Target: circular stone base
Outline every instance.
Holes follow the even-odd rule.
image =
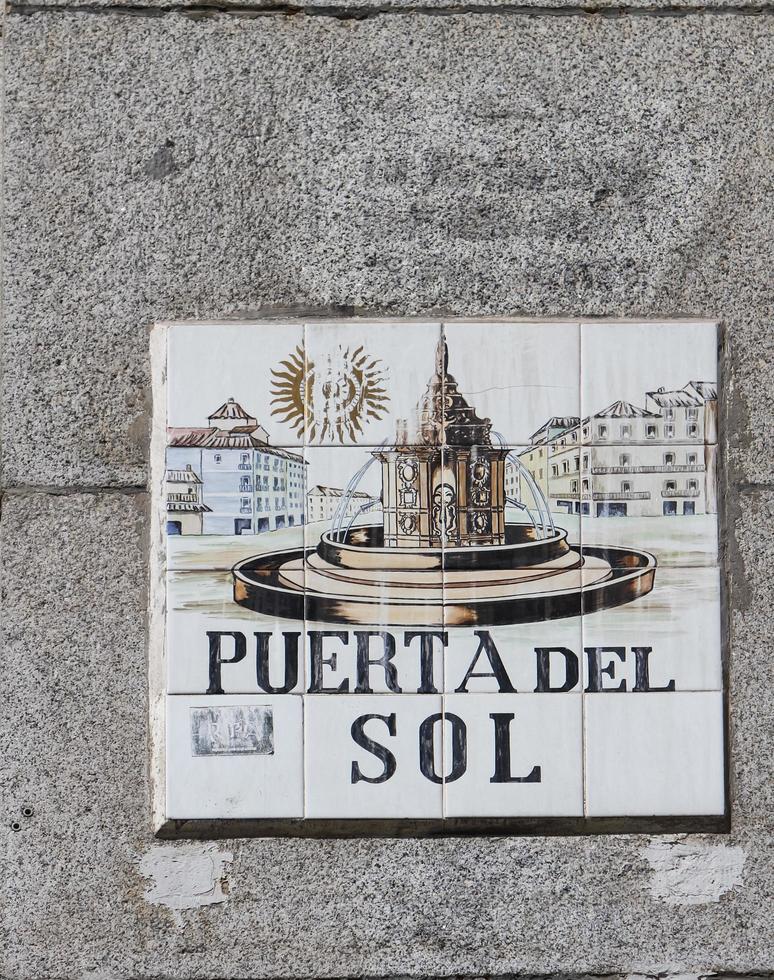
[[[656,561],[647,553],[619,547],[584,547],[583,555],[566,543],[566,532],[560,529],[549,540],[536,540],[524,525],[508,525],[505,545],[482,548],[452,549],[381,549],[380,528],[369,526],[356,528],[344,542],[335,542],[323,534],[319,548],[280,551],[242,561],[233,568],[235,602],[264,614],[285,618],[366,626],[497,625],[533,622],[570,617],[629,602],[653,589]]]

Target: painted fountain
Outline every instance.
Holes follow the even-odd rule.
[[[545,498],[528,470],[463,396],[448,369],[448,352],[442,342],[437,352],[435,370],[420,401],[412,434],[405,420],[399,422],[394,445],[379,447],[348,483],[330,526],[315,546],[265,554],[239,562],[233,569],[235,602],[268,615],[313,621],[376,626],[418,626],[442,622],[447,626],[515,624],[575,616],[631,601],[653,589],[656,561],[649,553],[625,548],[570,545],[565,529],[556,526]],[[358,486],[369,466],[381,465],[382,523],[363,523],[369,504],[356,513],[351,505]],[[517,467],[523,489],[518,500],[505,494],[505,463]],[[507,508],[520,519],[506,521]]]

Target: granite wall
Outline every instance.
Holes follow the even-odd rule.
[[[1,799],[4,818],[0,975],[9,978],[257,978],[772,974],[772,693],[774,449],[771,234],[774,218],[774,16],[741,0],[701,8],[646,0],[641,7],[540,5],[379,2],[176,4],[9,3],[4,16],[3,201],[3,663]],[[258,311],[387,315],[704,316],[725,323],[722,502],[727,606],[731,831],[721,835],[328,840],[159,841],[151,833],[148,780],[146,631],[149,404],[148,327],[157,319],[251,316]]]

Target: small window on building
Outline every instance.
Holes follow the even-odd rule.
[[[687,485],[689,491],[694,493],[698,492],[698,481],[694,479],[689,480]]]
[[[242,497],[240,503],[240,512],[251,512],[251,501],[249,497]]]
[[[687,419],[692,420],[698,420],[698,408],[689,408],[686,412]]]
[[[249,454],[245,453],[241,453],[241,463],[244,464],[249,464]]]
[[[675,464],[675,453],[664,453],[664,465],[671,466]]]
[[[627,439],[631,438],[631,426],[628,424],[623,424],[620,429],[621,439]]]
[[[670,421],[674,419],[674,410],[671,408],[666,408],[664,411],[664,418]]]
[[[551,475],[554,477],[558,477],[559,473],[559,470],[558,465],[554,464],[551,467]]]
[[[665,438],[674,438],[674,425],[668,424],[664,428],[664,434]]]
[[[222,455],[219,453],[215,453],[213,457],[214,461],[216,464],[220,464],[222,461]]]
[[[667,480],[669,481],[665,481],[665,491],[672,492],[676,491],[676,481],[672,480]]]
[[[698,426],[693,423],[687,425],[687,434],[689,438],[693,438],[697,437],[698,433]]]
[[[562,461],[562,473],[565,474],[569,471],[569,466],[567,460]]]
[[[571,492],[575,493],[576,492],[578,491],[578,480],[572,480],[571,483]]]
[[[697,456],[694,452],[687,455],[687,465],[696,465],[697,461]]]
[[[250,481],[249,477],[240,477],[240,491],[250,491]]]
[[[607,425],[598,425],[598,437],[602,439],[607,438]]]
[[[651,439],[657,438],[658,434],[657,426],[654,424],[646,424],[646,438]]]
[[[629,454],[621,454],[619,457],[619,465],[622,467],[628,467],[630,464],[631,458]]]
[[[631,481],[622,481],[621,486],[621,493],[627,493],[631,492]]]
[[[582,488],[583,492],[588,492],[589,490],[589,480],[587,479],[583,479],[582,482]]]

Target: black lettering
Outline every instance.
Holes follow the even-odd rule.
[[[338,638],[344,645],[348,644],[348,633],[344,631],[321,631],[313,630],[309,632],[310,650],[310,671],[311,675],[308,693],[345,693],[349,691],[349,679],[345,678],[337,687],[324,687],[323,670],[324,666],[328,666],[335,672],[337,664],[337,654],[333,651],[328,658],[323,658],[323,640],[329,637]]]
[[[615,661],[610,660],[605,667],[601,666],[600,658],[603,653],[615,654],[623,663],[626,658],[626,647],[586,647],[585,650],[588,662],[588,684],[585,692],[618,691],[626,691],[626,681],[622,679],[617,686],[607,688],[603,687],[603,673],[613,679],[615,678]]]
[[[206,631],[209,643],[209,686],[206,693],[210,695],[221,695],[225,693],[222,687],[221,665],[225,663],[238,663],[246,657],[246,637],[241,631]],[[225,635],[234,638],[234,656],[229,659],[222,657],[222,639]]]
[[[419,734],[419,748],[420,770],[425,777],[432,782],[437,784],[453,782],[465,773],[467,766],[467,732],[465,722],[458,716],[451,713],[437,713],[427,717],[420,725]],[[437,773],[435,769],[435,724],[439,721],[444,722],[449,721],[452,725],[452,765],[450,773],[445,778]]]
[[[361,694],[370,694],[374,693],[370,686],[370,667],[375,666],[383,667],[387,689],[396,694],[403,693],[398,684],[397,671],[392,661],[396,654],[395,639],[388,631],[375,631],[354,631],[357,644],[356,659],[356,674],[357,678],[355,692]],[[375,659],[370,658],[370,637],[378,637],[382,639],[384,651],[381,656]]]
[[[256,642],[256,669],[257,683],[260,689],[268,694],[286,694],[294,689],[298,681],[299,647],[300,632],[283,632],[285,664],[284,677],[284,684],[279,687],[271,686],[269,664],[270,646],[272,634],[268,632],[255,632]]]
[[[499,693],[516,693],[489,632],[485,630],[478,630],[473,632],[479,639],[479,646],[460,686],[456,689],[456,693],[469,693],[466,688],[467,683],[470,678],[494,677],[497,681]],[[480,673],[474,672],[476,664],[482,653],[486,654],[492,671]]]
[[[364,724],[372,719],[382,721],[386,724],[389,735],[394,737],[396,733],[396,715],[393,713],[387,716],[375,714],[362,715],[355,720],[351,727],[351,735],[355,743],[378,758],[383,764],[384,768],[382,773],[376,777],[370,777],[363,774],[357,761],[352,761],[351,768],[351,784],[361,781],[376,784],[389,780],[395,773],[397,766],[395,756],[384,746],[376,742],[364,733]]]
[[[511,776],[510,728],[510,724],[514,717],[514,713],[491,713],[489,717],[494,721],[494,774],[490,779],[490,783],[541,783],[541,765],[534,765],[526,776]]]
[[[577,655],[566,647],[557,647],[555,648],[535,648],[537,660],[537,685],[535,689],[535,693],[563,693],[574,689],[579,679],[579,663]],[[561,654],[565,662],[565,679],[563,684],[552,687],[550,681],[550,656],[552,652]]]
[[[649,674],[649,662],[648,658],[652,651],[652,647],[632,647],[632,652],[635,658],[635,684],[633,688],[633,692],[670,692],[675,691],[675,683],[674,679],[669,680],[665,687],[654,687],[650,685]]]
[[[434,650],[433,639],[437,638],[441,640],[443,648],[448,646],[448,633],[444,631],[414,632],[404,632],[404,646],[408,647],[414,638],[420,637],[420,686],[416,693],[425,694],[439,694],[434,684]]]

